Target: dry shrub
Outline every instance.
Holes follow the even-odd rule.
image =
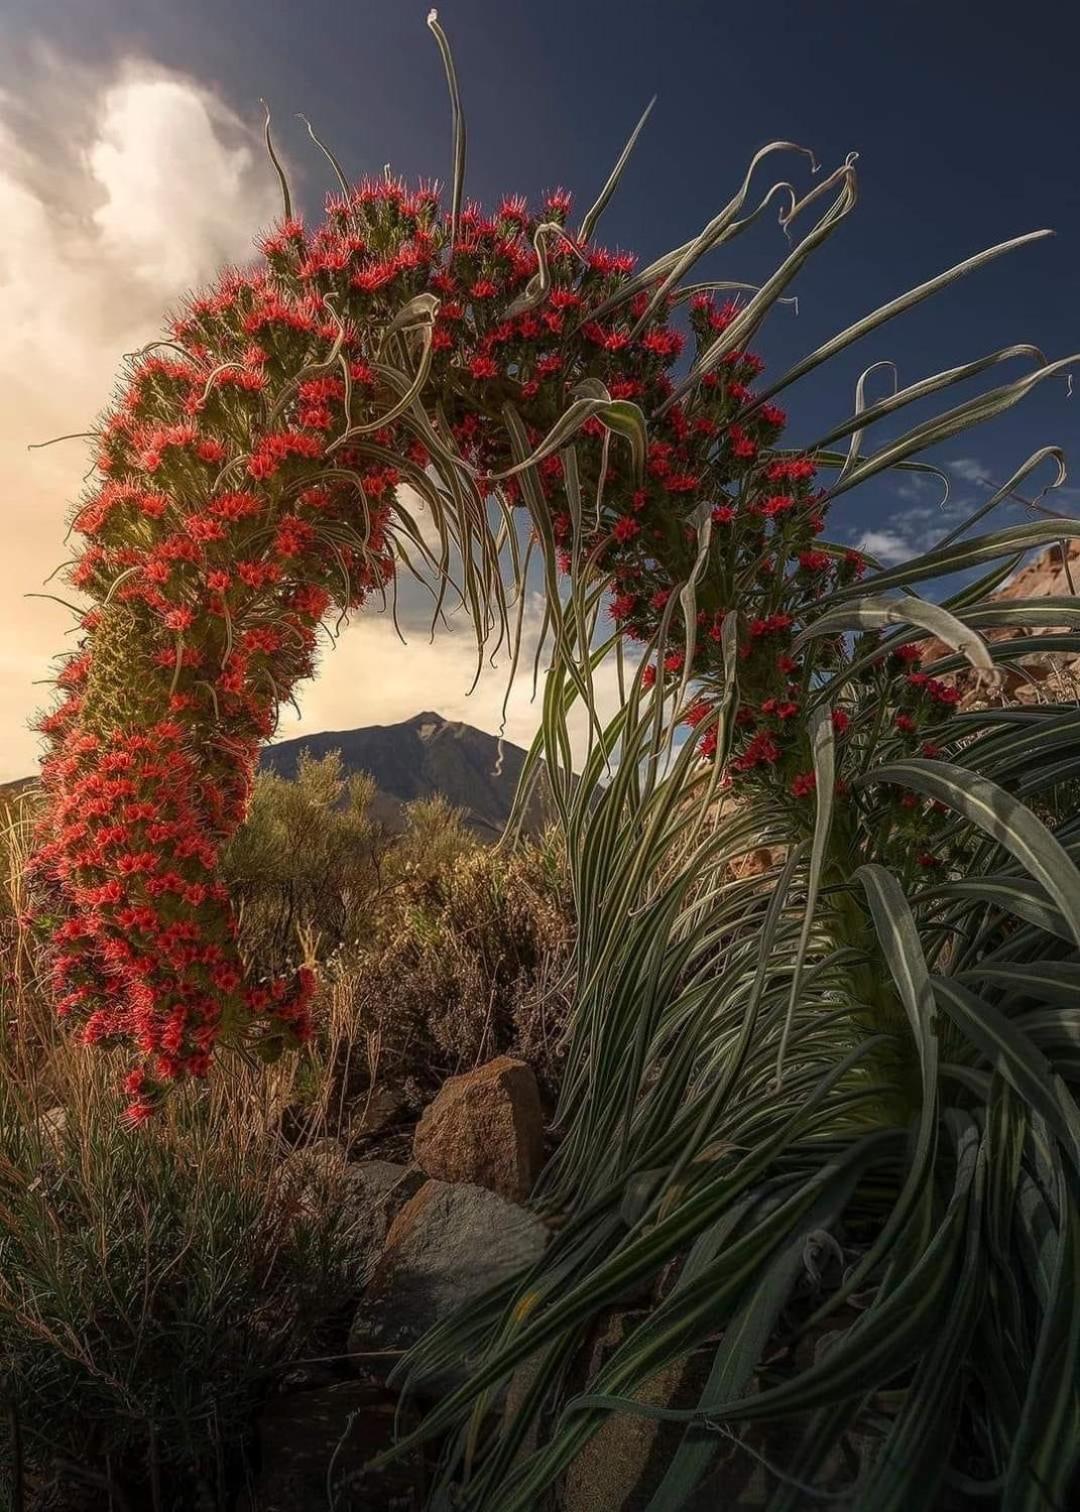
[[[366,776],[345,777],[337,753],[318,760],[303,760],[295,783],[264,773],[257,781],[249,819],[226,855],[226,871],[240,918],[242,947],[251,965],[279,972],[310,958],[320,965],[321,988],[313,1012],[315,1040],[297,1065],[291,1135],[346,1131],[377,1087],[391,1087],[416,1107],[450,1075],[499,1053],[512,1052],[529,1060],[549,1094],[557,1085],[561,1033],[568,1008],[571,910],[564,846],[554,830],[509,850],[485,847],[464,827],[462,813],[437,796],[405,805],[402,830],[393,833],[370,816],[374,785]]]
[[[403,891],[383,924],[377,944],[359,952],[342,970],[331,991],[348,1001],[360,1030],[377,1046],[380,1075],[421,1098],[448,1076],[501,1053],[515,1053],[529,1061],[549,1093],[557,1084],[562,1034],[569,1003],[569,969],[572,932],[563,850],[553,833],[510,854],[478,848]]]
[[[236,1454],[253,1412],[282,1365],[323,1352],[336,1324],[328,1309],[357,1283],[341,1202],[328,1190],[302,1202],[291,1165],[282,1166],[281,1110],[294,1100],[295,1060],[257,1069],[237,1056],[206,1084],[184,1087],[149,1128],[123,1127],[118,1059],[92,1053],[67,1036],[38,985],[33,948],[24,926],[21,867],[31,818],[26,804],[9,813],[0,850],[0,1240],[0,1507],[14,1504],[16,1463],[33,1507],[69,1506],[78,1487],[98,1506],[228,1506],[243,1468]]]

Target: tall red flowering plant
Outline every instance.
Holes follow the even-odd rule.
[[[826,1489],[829,1455],[856,1420],[884,1447],[851,1490],[860,1508],[907,1507],[927,1490],[993,1496],[1020,1512],[1063,1503],[1076,1451],[1078,1332],[1070,1288],[1080,1250],[1074,1001],[1080,986],[1077,824],[1060,799],[1078,769],[1075,708],[1004,709],[994,698],[997,671],[1033,649],[1018,627],[1051,628],[1044,650],[1077,650],[1080,599],[998,603],[990,597],[1028,548],[1080,533],[1080,523],[1049,518],[960,538],[1049,460],[1066,476],[1057,448],[1037,450],[967,523],[917,560],[885,569],[823,538],[830,504],[850,488],[914,460],[925,449],[1007,409],[1066,365],[1015,345],[870,401],[864,372],[851,417],[803,449],[784,447],[777,396],[824,361],[969,271],[1043,233],[994,246],[875,310],[769,383],[749,344],[806,259],[855,206],[852,159],[800,198],[785,182],[750,197],[764,148],[731,201],[693,239],[643,269],[594,235],[638,132],[580,223],[561,188],[534,211],[514,196],[488,212],[463,200],[464,134],[450,49],[433,15],[455,106],[455,170],[449,198],[386,177],[339,189],[314,229],[294,215],[283,173],[284,214],[254,270],[230,271],[178,315],[168,339],[139,354],[95,436],[97,481],[73,520],[82,544],[68,575],[91,602],[45,731],[48,805],[34,870],[58,1007],[84,1038],[131,1054],[129,1118],[146,1119],[170,1085],[206,1071],[214,1045],[251,1043],[268,1058],[305,1038],[312,977],[267,982],[242,958],[217,858],[244,815],[257,748],[315,659],[318,629],[425,568],[469,609],[482,655],[508,638],[533,551],[542,564],[553,653],[531,772],[543,755],[569,845],[578,920],[576,988],[559,1119],[565,1136],[536,1196],[561,1214],[558,1234],[508,1306],[505,1287],[423,1341],[402,1368],[423,1375],[475,1351],[477,1368],[429,1414],[416,1436],[447,1435],[439,1491],[480,1512],[528,1512],[613,1410],[635,1411],[657,1370],[707,1346],[716,1355],[697,1407],[666,1410],[688,1428],[649,1512],[687,1506],[723,1432],[798,1416],[806,1431],[777,1474],[776,1509]],[[762,287],[686,281],[694,267],[779,202],[785,230],[818,216]],[[570,1360],[590,1317],[645,1289],[656,1305],[578,1396],[567,1397]],[[867,434],[914,403],[1017,360],[1029,370],[863,452]],[[591,676],[603,655],[637,642],[641,652],[615,721],[599,729]],[[522,1407],[489,1436],[478,1432],[497,1390],[528,1359],[536,1368]],[[564,717],[575,699],[588,704],[593,736],[577,779]],[[769,857],[764,877],[730,879],[728,863],[753,846]],[[911,586],[986,568],[939,604]],[[843,1336],[818,1360],[813,1330],[834,1317]],[[961,710],[958,672],[983,684],[984,698]],[[438,549],[411,512],[415,495],[432,511]],[[729,788],[736,801],[718,823],[715,797]]]
[[[713,552],[700,596],[696,671],[707,672],[724,616],[736,601],[755,606],[753,664],[763,703],[785,704],[791,679],[792,601],[807,583],[854,576],[858,559],[812,549],[823,519],[811,461],[772,457],[784,415],[752,400],[750,385],[761,366],[737,338],[746,312],[706,290],[693,294],[688,315],[702,380],[689,404],[671,377],[687,338],[677,323],[673,277],[687,250],[638,275],[633,256],[598,245],[588,224],[570,230],[571,196],[555,189],[537,211],[511,196],[490,212],[384,176],[330,196],[323,223],[309,228],[292,210],[262,242],[258,267],[224,272],[213,288],[187,301],[166,338],[136,355],[94,435],[95,483],[72,519],[80,543],[66,577],[88,600],[77,647],[63,662],[58,703],[39,723],[49,747],[41,777],[50,801],[34,866],[41,921],[52,931],[51,976],[58,1009],[86,1042],[131,1050],[129,1117],[143,1120],[170,1084],[206,1073],[215,1044],[252,1042],[266,1057],[306,1039],[313,976],[305,967],[295,980],[263,980],[242,961],[217,858],[244,817],[258,746],[273,733],[281,704],[314,668],[320,627],[388,591],[400,560],[422,561],[445,580],[453,550],[480,642],[506,626],[507,599],[490,512],[527,505],[536,539],[568,569],[582,560],[612,588],[611,613],[629,636],[648,637],[699,551],[702,501],[742,499],[708,505],[724,549]],[[425,544],[402,487],[429,505],[443,544],[438,560]],[[565,479],[566,444],[576,437],[576,506]],[[746,765],[774,747],[747,741]],[[665,676],[682,666],[685,652],[669,651]],[[733,225],[750,180],[725,214]]]
[[[88,600],[79,643],[63,664],[58,705],[39,722],[49,746],[41,777],[50,800],[35,864],[41,920],[52,932],[51,976],[58,1008],[86,1041],[132,1050],[130,1117],[144,1119],[169,1085],[207,1070],[215,1044],[252,1042],[267,1058],[306,1039],[313,974],[265,981],[242,960],[217,858],[244,816],[257,749],[274,731],[279,708],[314,667],[320,628],[387,592],[402,561],[430,569],[446,593],[454,558],[480,646],[509,632],[499,544],[516,536],[513,511],[523,505],[548,566],[550,613],[557,635],[564,627],[554,563],[571,576],[574,604],[601,589],[620,635],[662,647],[643,675],[677,691],[705,755],[714,753],[725,619],[741,617],[739,737],[723,777],[766,781],[805,801],[814,790],[803,719],[809,672],[796,642],[809,606],[858,580],[861,556],[820,541],[831,490],[820,483],[821,457],[782,450],[783,412],[752,387],[763,366],[745,345],[782,286],[855,201],[849,162],[800,201],[786,190],[785,226],[828,190],[836,197],[768,287],[740,304],[727,285],[681,284],[696,260],[749,224],[779,189],[746,212],[752,171],[777,145],[760,152],[736,196],[695,240],[639,272],[632,255],[603,248],[592,234],[611,187],[575,228],[567,191],[551,191],[536,211],[512,195],[491,211],[463,201],[459,175],[447,208],[433,189],[384,177],[339,189],[314,228],[294,214],[283,174],[285,219],[262,240],[258,266],[227,271],[174,318],[168,338],[137,354],[94,434],[95,483],[73,516],[80,544],[66,576]],[[912,672],[893,726],[917,746],[929,713],[953,691]],[[416,495],[430,508],[442,545],[436,557],[407,504]],[[837,708],[833,727],[843,739],[849,715]]]

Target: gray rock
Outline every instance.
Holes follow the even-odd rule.
[[[548,1231],[537,1218],[486,1189],[473,1185],[427,1181],[396,1215],[350,1330],[349,1349],[358,1356],[407,1349],[428,1329],[463,1304],[533,1263],[544,1249]]]
[[[347,1164],[342,1174],[342,1196],[343,1220],[351,1227],[359,1265],[365,1279],[378,1260],[391,1226],[400,1211],[425,1183],[425,1177],[419,1169],[381,1160]]]
[[[324,1214],[332,1215],[352,1257],[345,1293],[337,1300],[342,1302],[362,1288],[381,1253],[387,1233],[398,1212],[425,1182],[419,1169],[380,1160],[349,1163],[338,1140],[323,1139],[293,1152],[282,1162],[278,1177],[281,1200],[301,1216],[313,1220]]]

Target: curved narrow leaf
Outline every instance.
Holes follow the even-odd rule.
[[[1052,235],[1052,231],[1044,229],[1018,237],[984,250],[881,306],[841,332],[789,369],[773,384],[756,394],[752,405],[744,414],[770,401],[776,394],[862,337],[966,275],[1004,254]]]
[[[795,653],[813,638],[837,634],[852,629],[866,630],[879,629],[891,624],[911,624],[938,638],[980,670],[993,674],[995,666],[985,642],[969,625],[941,606],[907,595],[895,598],[868,595],[827,613],[813,623],[796,638],[793,648]]]
[[[1004,1076],[1024,1100],[1039,1112],[1061,1140],[1063,1149],[1080,1174],[1080,1114],[1070,1093],[1043,1055],[1007,1016],[956,980],[937,976],[931,978],[934,998],[976,1047]]]
[[[596,200],[582,221],[578,236],[579,240],[584,243],[590,240],[600,218],[616,189],[639,137],[656,103],[655,94],[646,107],[626,143],[608,179]]]
[[[964,767],[943,761],[915,758],[875,768],[856,781],[859,788],[885,782],[910,788],[955,809],[1006,849],[1045,890],[1065,918],[1074,941],[1080,945],[1080,874],[1065,850],[1033,812],[1003,788]]]
[[[819,707],[811,710],[808,721],[815,776],[815,820],[805,906],[793,973],[788,1006],[777,1054],[775,1081],[778,1090],[782,1085],[785,1054],[795,1011],[798,1001],[825,862],[835,797],[835,744],[831,710]]]
[[[1020,550],[1024,551],[1066,538],[1080,539],[1080,520],[1059,520],[1055,521],[1037,521],[1012,527],[964,542],[958,542],[943,549],[935,549],[898,566],[887,569],[860,583],[836,590],[820,599],[814,607],[820,609],[874,592],[959,572]]]

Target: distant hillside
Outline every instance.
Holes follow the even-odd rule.
[[[424,712],[403,723],[308,735],[277,743],[263,750],[259,767],[290,779],[295,776],[299,757],[305,749],[317,758],[339,749],[346,772],[370,773],[378,786],[371,812],[391,829],[401,827],[403,805],[414,799],[440,795],[465,814],[465,824],[480,838],[493,841],[500,836],[509,815],[527,752],[509,742],[503,744],[501,769],[498,774],[498,739],[465,723],[452,723],[436,713]],[[0,784],[0,815],[17,796],[34,785],[33,777]],[[543,824],[544,808],[541,798],[533,797],[524,826],[527,833],[535,833]]]
[[[263,750],[259,766],[289,779],[295,776],[299,756],[306,750],[317,758],[338,749],[347,772],[366,772],[373,777],[379,789],[372,810],[389,825],[399,824],[402,805],[415,799],[440,795],[465,812],[466,825],[482,838],[495,840],[501,833],[510,811],[527,752],[505,741],[498,774],[498,739],[465,723],[449,721],[437,713],[423,712],[402,723],[310,735],[277,743]],[[525,828],[536,830],[543,820],[542,802],[533,799]]]

